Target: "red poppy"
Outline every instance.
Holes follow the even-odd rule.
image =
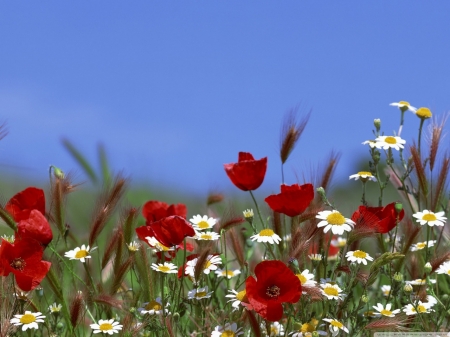
[[[19,288],[24,291],[29,291],[37,287],[46,275],[50,268],[51,263],[46,261],[42,261],[43,248],[38,241],[30,238],[22,238],[24,239],[16,240],[13,245],[7,241],[3,240],[0,247],[0,276],[7,276],[12,272],[15,276],[16,282]]]
[[[264,179],[267,167],[267,157],[263,158],[259,160],[255,160],[250,153],[243,152],[239,152],[238,163],[224,164],[225,171],[232,182],[235,186],[244,191],[256,190],[262,183]]]
[[[150,227],[150,229],[153,233],[155,238],[162,244],[167,247],[171,247],[176,246],[182,243],[185,237],[191,237],[195,236],[195,232],[191,224],[183,218],[179,216],[175,215],[173,216],[169,216],[157,221],[153,222],[145,227]]]
[[[259,263],[255,268],[256,279],[250,275],[246,281],[246,294],[249,302],[255,311],[265,319],[269,321],[279,321],[283,315],[283,310],[282,303],[286,302],[293,303],[298,302],[301,296],[301,284],[298,278],[283,262],[276,260],[267,260]]]
[[[314,194],[313,185],[311,184],[298,185],[298,184],[289,185],[281,184],[281,193],[276,195],[271,195],[264,199],[266,202],[273,211],[287,215],[291,217],[294,217],[304,212],[314,198]]]
[[[21,238],[32,238],[36,240],[42,244],[42,245],[47,246],[52,240],[53,236],[52,231],[49,224],[47,220],[41,212],[37,210],[31,210],[30,214],[28,219],[20,221],[17,226],[18,230],[18,236]]]
[[[7,203],[5,206],[5,208],[13,217],[16,222],[28,219],[31,211],[35,209],[39,211],[43,214],[45,214],[45,199],[44,190],[33,187],[29,187],[13,196]]]
[[[393,229],[404,217],[404,210],[401,210],[398,214],[395,208],[395,202],[389,204],[384,207],[374,207],[360,206],[358,210],[354,212],[352,216],[352,220],[356,223],[355,228],[359,226],[367,226],[374,229],[378,233],[387,233]]]
[[[142,209],[142,213],[146,220],[147,224],[152,222],[157,221],[169,216],[176,215],[186,219],[187,213],[187,209],[184,204],[170,205],[166,203],[160,201],[156,201],[152,200],[145,203]]]

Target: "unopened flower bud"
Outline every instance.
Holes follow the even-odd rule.
[[[403,207],[402,203],[396,202],[394,206],[395,210],[397,213],[398,214],[402,211]]]
[[[362,302],[367,303],[369,301],[369,297],[368,296],[364,294],[361,298]]]
[[[394,275],[394,277],[393,277],[395,281],[400,282],[404,281],[403,280],[403,274],[402,274],[398,272],[397,271]]]
[[[406,284],[403,289],[406,293],[408,293],[412,291],[413,289],[412,285],[410,284]]]
[[[312,337],[320,337],[319,333],[317,331],[313,331],[315,332],[312,332]]]
[[[378,133],[380,131],[381,125],[381,119],[374,119],[374,125]]]
[[[427,262],[424,267],[424,271],[427,273],[430,273],[432,270],[432,264],[431,266],[430,262]]]
[[[175,312],[172,316],[172,317],[175,322],[178,322],[180,318],[180,314],[177,312]]]
[[[59,168],[55,166],[52,165],[51,168],[53,169],[53,173],[56,178],[60,179],[64,179],[65,175],[63,171]]]

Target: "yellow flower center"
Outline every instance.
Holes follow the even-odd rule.
[[[20,323],[24,324],[28,324],[32,323],[36,321],[36,317],[34,315],[30,314],[24,314],[20,319]]]
[[[232,271],[227,271],[223,270],[222,272],[222,276],[232,277],[234,276],[234,272]]]
[[[437,219],[435,215],[431,213],[426,213],[428,214],[424,214],[422,217],[422,220],[429,221],[435,221]]]
[[[201,298],[206,296],[207,294],[207,292],[203,292],[205,291],[201,292],[198,292],[194,295],[198,298]]]
[[[426,307],[422,305],[418,305],[417,308],[418,312],[421,313],[427,312],[427,311]]]
[[[208,269],[211,265],[212,263],[210,261],[206,261],[204,268],[204,269]]]
[[[315,331],[315,326],[313,324],[309,323],[304,323],[306,324],[302,324],[300,332],[301,331],[302,333],[313,332]]]
[[[343,324],[341,322],[334,320],[333,319],[330,323],[331,325],[340,328],[338,329],[342,329],[343,328]]]
[[[422,107],[418,109],[417,108],[416,115],[420,118],[427,119],[431,117],[432,117],[432,115],[431,111],[427,108]]]
[[[359,176],[367,176],[371,177],[373,175],[369,172],[365,171],[361,171],[357,173]]]
[[[202,229],[206,229],[210,227],[210,225],[205,221],[200,221],[197,225],[198,227]]]
[[[202,234],[201,237],[202,239],[207,240],[212,240],[212,235],[208,234]]]
[[[392,312],[388,310],[384,309],[380,312],[380,313],[385,316],[389,316],[392,315]]]
[[[243,290],[241,291],[236,294],[236,298],[240,301],[242,302],[247,300],[246,294],[246,290]]]
[[[324,287],[324,291],[326,295],[333,296],[338,296],[339,294],[337,289],[333,287],[326,287],[325,289]]]
[[[162,309],[162,305],[156,301],[154,299],[145,306],[146,311],[147,310],[151,310],[160,311]]]
[[[264,229],[260,231],[259,236],[270,236],[274,235],[274,231],[270,229]]]
[[[304,275],[300,274],[295,275],[297,276],[300,281],[302,285],[306,283],[307,281],[307,279]]]
[[[99,330],[104,331],[108,331],[113,330],[113,326],[109,323],[104,323],[99,326]]]
[[[406,101],[400,101],[399,104],[401,105],[410,106],[410,103]]]
[[[338,212],[334,212],[334,213],[329,214],[326,219],[329,224],[334,225],[341,225],[345,224],[345,219],[343,215]]]
[[[230,330],[226,330],[219,336],[224,337],[234,337],[235,335],[236,334],[232,331]]]
[[[85,250],[80,250],[75,254],[75,258],[78,259],[80,259],[85,257],[89,255],[89,253]]]
[[[419,243],[415,246],[419,249],[422,249],[426,247],[428,245],[425,243]]]
[[[157,243],[156,246],[160,251],[170,251],[170,248],[163,245],[159,243]]]
[[[385,142],[389,144],[397,144],[397,139],[396,141],[395,137],[389,136],[385,138]]]
[[[170,271],[170,268],[166,266],[158,266],[158,270],[162,272],[166,273]]]
[[[358,250],[356,251],[354,251],[353,254],[354,257],[359,258],[365,259],[367,255],[364,251]]]

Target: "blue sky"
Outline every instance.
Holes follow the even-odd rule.
[[[278,150],[279,134],[283,116],[291,108],[301,103],[302,111],[312,110],[310,121],[297,148],[287,163],[287,183],[297,182],[296,176],[307,176],[326,159],[331,150],[342,152],[338,178],[345,179],[356,170],[354,166],[361,158],[367,158],[367,149],[360,142],[371,138],[373,118],[382,118],[384,132],[389,135],[398,128],[399,112],[388,103],[405,100],[417,107],[429,107],[435,116],[443,116],[450,108],[450,28],[448,24],[450,2],[400,1],[147,1],[2,1],[0,5],[0,119],[7,122],[9,135],[0,142],[0,170],[46,179],[49,164],[54,164],[67,171],[78,168],[61,144],[62,137],[69,139],[94,161],[96,145],[100,142],[105,144],[113,168],[130,174],[136,184],[143,181],[197,194],[204,194],[211,189],[235,191],[224,172],[222,164],[236,161],[239,150],[251,152],[257,159],[268,155],[269,167],[263,189],[277,192],[280,181]],[[411,113],[407,118],[403,136],[409,142],[416,135],[419,122]]]

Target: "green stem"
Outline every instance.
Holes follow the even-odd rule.
[[[418,138],[418,153],[420,157],[421,149],[421,139],[423,126],[425,119],[421,118],[420,122]]]
[[[265,227],[264,224],[265,224],[262,217],[261,213],[255,198],[251,190],[249,191],[255,205],[257,212],[258,216],[263,227]],[[266,243],[266,246],[270,254],[273,259],[277,259],[276,258],[271,246],[270,247],[270,243]],[[253,227],[253,224],[252,226],[255,232],[254,234],[257,234],[256,229],[256,227]]]

